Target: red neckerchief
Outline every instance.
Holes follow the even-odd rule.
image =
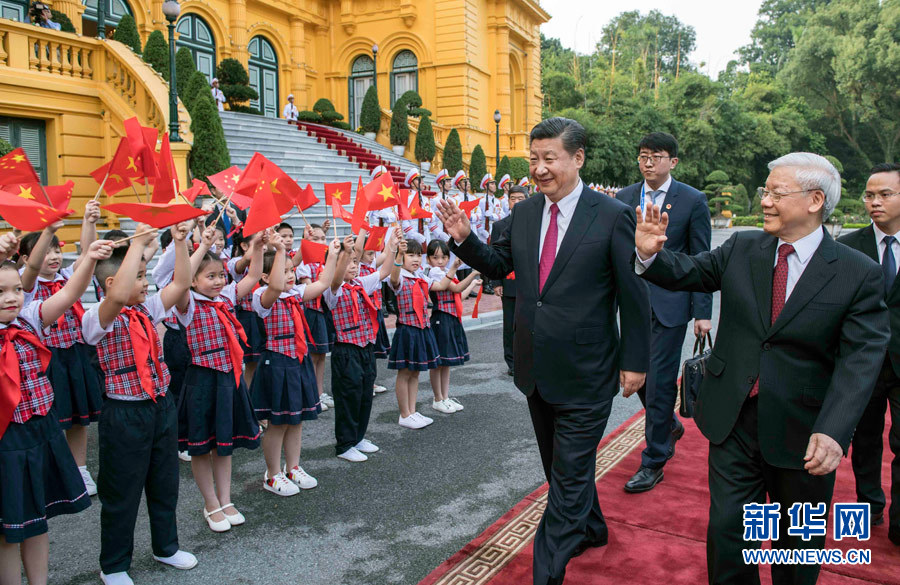
[[[425,279],[417,278],[412,278],[413,290],[412,289],[413,301],[413,307],[420,323],[425,322],[426,299],[429,293],[430,287],[429,283]]]
[[[377,309],[363,287],[359,285],[347,283],[343,285],[351,296],[353,316],[354,322],[359,322],[359,312],[358,297],[362,297],[366,306],[367,312],[367,317],[375,333],[377,334],[379,325],[377,318]],[[354,293],[361,293],[358,295]]]
[[[37,350],[42,366],[42,371],[46,370],[49,365],[51,357],[51,352],[33,333],[13,325],[0,330],[0,363],[2,367],[0,374],[0,438],[3,435],[13,417],[22,395],[20,366],[14,343],[16,339],[29,343]]]
[[[302,363],[308,349],[307,340],[312,338],[312,334],[304,313],[300,298],[296,295],[283,299],[289,308],[294,327],[294,333],[295,345],[298,356],[298,360]]]
[[[229,353],[229,357],[237,386],[240,386],[242,371],[243,351],[237,338],[235,332],[246,345],[247,339],[243,328],[235,316],[226,306],[224,302],[200,300],[201,303],[214,309],[220,324],[224,330]]]
[[[153,340],[151,332],[155,333],[155,328],[150,318],[140,310],[126,306],[122,311],[128,322],[127,328],[135,359],[136,368],[144,391],[150,396],[151,400],[156,401],[156,394],[148,360],[152,361],[158,375],[161,371],[158,346]]]
[[[461,320],[463,313],[463,303],[461,293],[454,293],[453,298],[456,312],[456,316]],[[457,278],[453,278],[452,281],[454,284],[458,284],[459,280]]]
[[[39,284],[48,290],[48,296],[52,296],[64,288],[65,282],[60,280],[56,280],[54,281],[40,281]],[[80,300],[77,300],[72,307],[72,308],[80,325],[85,311]],[[65,323],[65,314],[58,319],[57,324],[61,327],[63,327]]]

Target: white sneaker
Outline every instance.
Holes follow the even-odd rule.
[[[437,411],[446,414],[450,414],[455,412],[455,408],[454,408],[445,401],[440,401],[434,400],[432,403],[432,408]]]
[[[343,453],[337,456],[351,462],[362,462],[367,461],[368,457],[354,447],[351,447]]]
[[[198,563],[197,558],[192,554],[186,551],[178,550],[174,555],[167,557],[159,557],[153,554],[153,558],[159,562],[163,563],[178,569],[187,570],[194,568]]]
[[[432,424],[434,420],[415,411],[410,417],[415,417],[419,419],[423,427]]]
[[[101,570],[100,577],[102,582],[106,585],[134,585],[133,581],[130,577],[127,572],[119,572],[108,575],[104,574]]]
[[[97,488],[96,484],[86,466],[79,466],[79,470],[89,496],[93,496],[97,494]]]
[[[402,427],[412,429],[420,429],[426,426],[413,415],[408,416],[410,417],[399,417],[398,424]]]
[[[300,488],[303,489],[311,489],[317,487],[318,483],[317,480],[305,472],[301,466],[295,466],[290,470],[284,472],[286,477]]]
[[[179,451],[178,456],[179,460],[183,461],[184,462],[190,462],[192,458],[191,457],[188,453],[187,451]]]
[[[328,410],[329,408],[328,406],[320,396],[320,406],[321,412],[324,412]]]
[[[321,404],[327,405],[328,408],[334,408],[335,404],[333,398],[328,394],[323,392],[320,397]]]
[[[452,406],[456,411],[460,411],[464,410],[464,406],[457,400],[454,398],[448,398],[445,402]]]
[[[374,391],[376,394],[380,394],[386,392],[387,388],[384,386],[376,384],[375,386],[374,384]]]
[[[268,477],[267,470],[264,476],[264,488],[268,491],[280,496],[292,496],[297,494],[300,492],[300,488],[294,483],[288,480],[286,476],[282,473],[277,474],[271,478]]]
[[[379,452],[380,448],[371,442],[366,439],[363,439],[354,447],[359,451],[366,454]]]

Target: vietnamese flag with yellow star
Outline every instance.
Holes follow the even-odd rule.
[[[127,138],[121,137],[113,159],[90,173],[96,182],[104,186],[104,190],[108,196],[112,197],[122,190],[130,186],[132,181],[136,181],[143,178],[142,171],[138,166],[139,162],[131,152]]]
[[[40,179],[31,164],[22,148],[17,148],[0,158],[0,185],[14,185],[24,183],[40,183]]]
[[[130,151],[137,163],[141,177],[152,180],[156,179],[158,175],[155,152],[156,142],[158,131],[154,128],[141,126],[137,118],[133,117],[123,122]]]
[[[259,183],[248,212],[247,218],[243,226],[242,230],[245,235],[257,233],[277,225],[281,222],[282,212],[280,212],[276,202],[276,198],[270,187],[270,183],[264,181]]]
[[[139,223],[143,223],[158,229],[162,229],[190,219],[207,215],[209,212],[187,204],[135,203],[113,203],[101,207],[116,214],[128,217]]]
[[[383,173],[366,186],[364,191],[368,202],[368,210],[373,211],[395,206],[399,205],[399,193],[394,183],[390,173]]]
[[[165,133],[163,137],[159,153],[156,155],[157,159],[157,169],[158,175],[155,181],[150,203],[158,203],[163,204],[168,203],[176,198],[180,190],[178,179],[170,149],[169,134]]]
[[[369,234],[365,245],[364,250],[373,250],[379,252],[384,248],[388,229],[390,229],[390,226],[374,226],[369,230]]]
[[[73,210],[65,209],[56,209],[45,204],[23,198],[11,193],[0,191],[0,217],[15,228],[24,231],[38,231],[55,222],[73,213]]]
[[[469,201],[465,201],[459,202],[458,207],[467,215],[465,216],[470,216],[473,210],[480,204],[481,198],[476,198]]]
[[[360,176],[357,189],[355,202],[351,219],[351,233],[358,234],[361,228],[370,229],[366,221],[366,217],[369,210],[368,205],[368,199],[362,181]]]
[[[333,206],[333,201],[336,199],[339,205],[343,206],[349,204],[351,197],[352,183],[348,181],[349,182],[335,183],[325,183],[324,186],[325,200],[326,206]]]
[[[282,215],[288,212],[296,205],[302,210],[312,206],[318,201],[311,189],[303,189],[284,171],[277,165],[258,152],[255,152],[234,188],[234,192],[254,199],[265,185],[271,193],[277,209]]]
[[[234,192],[243,171],[238,166],[233,166],[214,175],[209,175],[207,178],[212,185],[219,191],[221,196],[225,199],[231,197],[230,202],[240,209],[247,210],[252,202],[252,198]]]
[[[212,196],[207,184],[205,182],[198,179],[192,179],[192,186],[180,193],[190,202],[193,204],[198,196],[203,195]]]
[[[413,197],[416,192],[411,190],[400,189],[400,195],[398,209],[399,213],[397,218],[401,221],[424,219],[430,219],[433,215],[425,211],[420,204],[417,196]]]

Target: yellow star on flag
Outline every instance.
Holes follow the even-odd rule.
[[[239,180],[240,176],[241,175],[236,174],[231,176],[231,181],[235,183]]]
[[[128,164],[126,168],[126,170],[133,170],[138,173],[138,170],[135,163],[135,159],[133,157],[129,156],[128,157]]]
[[[418,208],[414,208],[410,210],[410,214],[412,217],[416,217],[418,213]]]
[[[332,197],[342,203],[343,203],[342,198],[343,194],[341,190],[336,190],[332,195]]]
[[[383,237],[379,237],[377,241],[377,247],[382,247],[383,245],[384,238]]]
[[[19,154],[12,156],[13,160],[17,163],[20,163],[24,161],[26,156]]]
[[[22,186],[19,186],[20,191],[17,196],[26,199],[34,200],[35,198],[32,192],[32,188],[30,187],[26,188]]]
[[[123,178],[119,175],[117,174],[110,174],[108,178],[116,183],[120,183],[124,182]]]
[[[393,197],[393,193],[391,189],[387,185],[383,185],[381,189],[377,194],[384,198],[384,201],[387,201]]]
[[[273,194],[281,194],[281,193],[277,188],[277,183],[278,179],[277,178],[273,180],[272,180],[270,184],[270,190],[271,190]]]
[[[43,216],[45,213],[43,208],[37,208],[37,210],[36,210],[39,215]]]

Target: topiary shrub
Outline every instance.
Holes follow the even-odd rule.
[[[3,156],[14,150],[14,147],[8,142],[0,137],[0,156]]]
[[[529,177],[530,173],[529,164],[527,160],[521,157],[514,157],[509,160],[509,173],[513,181],[517,181],[524,177]]]
[[[216,70],[216,76],[230,110],[235,111],[235,107],[242,105],[249,101],[258,99],[258,93],[249,84],[249,75],[241,62],[232,58],[221,60]]]
[[[749,216],[732,216],[732,227],[738,227],[745,226],[754,227],[763,220],[762,216],[753,215]]]
[[[415,146],[414,153],[416,160],[420,162],[428,162],[432,161],[436,154],[436,148],[432,124],[429,116],[424,116],[421,119],[418,129]]]
[[[136,54],[141,55],[142,51],[140,35],[139,36],[133,16],[129,14],[125,14],[121,18],[119,23],[113,34],[113,39],[122,43],[130,47]]]
[[[501,159],[497,169],[497,176],[498,182],[501,177],[509,173],[511,177],[510,166],[510,162],[508,157],[504,155]]]
[[[60,28],[61,32],[76,33],[76,30],[73,24],[67,15],[51,8],[51,20],[56,23],[60,24]]]
[[[191,125],[194,141],[190,156],[190,167],[193,177],[204,181],[209,176],[231,167],[230,157],[217,107],[209,91],[205,95],[198,95],[194,100]]]
[[[211,95],[211,90],[206,77],[202,72],[195,70],[188,78],[183,92],[179,92],[179,96],[190,114],[192,112],[193,104],[197,97],[206,94]]]
[[[158,30],[154,30],[149,36],[143,50],[143,60],[151,66],[155,70],[162,75],[165,80],[169,81],[169,57],[167,44],[162,32]]]
[[[349,131],[354,131],[350,125],[348,123],[340,121],[336,121],[330,124],[333,127]]]
[[[473,191],[479,186],[482,179],[487,173],[485,154],[480,144],[474,147],[470,160],[469,174],[473,187]]]
[[[450,131],[444,147],[443,160],[443,167],[447,170],[452,178],[458,171],[463,169],[462,149],[459,134],[455,128]]]
[[[324,114],[327,112],[334,112],[335,108],[332,102],[325,98],[321,98],[317,100],[313,106],[312,110],[320,114]]]
[[[196,70],[193,53],[186,47],[180,47],[176,53],[175,63],[176,67],[176,92],[180,98],[186,89],[191,76]]]
[[[323,121],[322,115],[317,112],[308,110],[298,111],[298,120],[301,121],[321,124]]]
[[[320,112],[321,117],[327,124],[332,125],[336,122],[340,121],[344,119],[344,115],[332,110],[328,111]]]
[[[378,133],[381,125],[381,113],[376,88],[374,85],[369,87],[364,97],[361,108],[360,117],[360,124],[364,132]]]
[[[389,136],[391,144],[395,146],[404,146],[408,143],[409,137],[408,115],[409,107],[404,95],[395,102],[392,112]]]

